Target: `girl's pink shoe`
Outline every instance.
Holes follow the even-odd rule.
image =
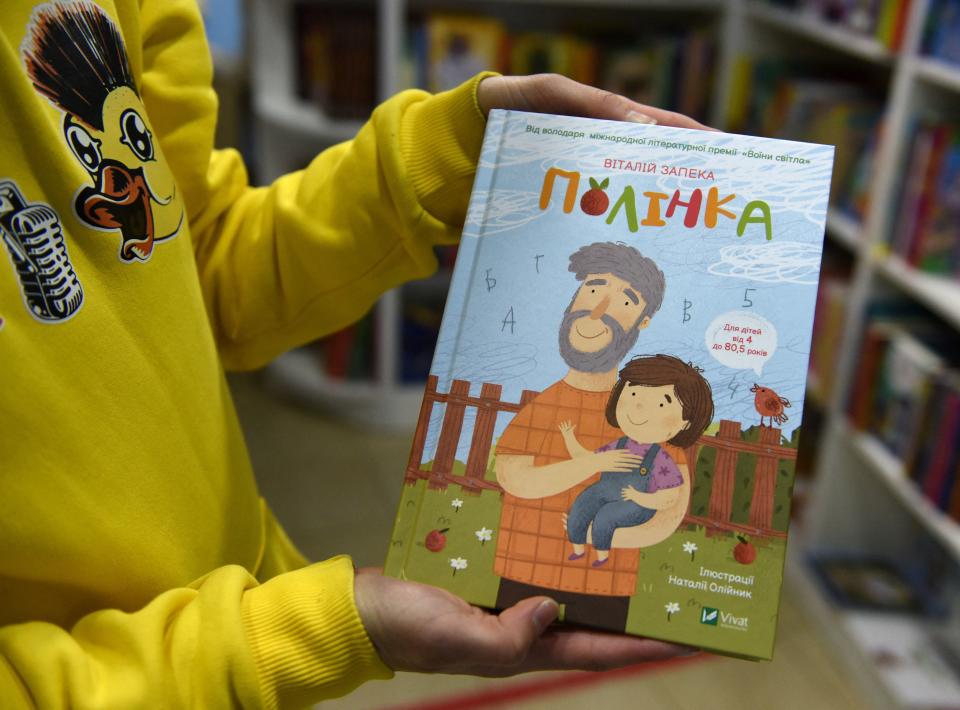
[[[568,558],[569,561],[574,561],[582,558],[586,554],[585,552],[580,554],[574,553],[570,554]]]

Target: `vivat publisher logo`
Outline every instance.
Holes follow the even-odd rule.
[[[720,614],[719,609],[707,607],[702,607],[701,612],[700,623],[706,625],[717,626]]]

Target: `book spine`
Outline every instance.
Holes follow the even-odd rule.
[[[923,180],[919,176],[925,175],[932,146],[932,138],[928,127],[921,123],[916,126],[911,152],[908,162],[909,166],[904,175],[905,188],[896,229],[892,241],[892,249],[896,254],[905,259],[909,256],[911,241],[917,216]]]
[[[952,449],[948,467],[943,477],[942,485],[937,493],[936,505],[945,513],[949,512],[951,497],[957,484],[957,472],[960,465],[960,443],[957,436],[960,431],[960,415],[952,432],[950,432],[950,440]],[[960,392],[954,391],[954,395],[960,398]]]
[[[953,472],[954,480],[950,497],[950,501],[947,510],[948,515],[956,522],[960,524],[960,463]]]
[[[942,378],[937,378],[931,386],[931,390],[926,404],[923,408],[919,422],[914,436],[902,459],[905,469],[910,477],[919,481],[931,457],[929,444],[934,438],[943,416],[947,399],[947,390]]]
[[[883,0],[879,14],[876,32],[876,37],[882,44],[888,48],[892,48],[894,29],[894,25],[898,11],[898,6],[903,0]]]
[[[450,352],[455,353],[462,352],[459,342],[464,330],[457,321],[466,310],[470,295],[477,287],[482,277],[477,274],[478,254],[487,224],[494,193],[500,154],[511,112],[493,109],[489,116],[463,232],[457,254],[457,260],[445,306],[440,328],[442,334],[454,334],[455,342]],[[402,498],[395,523],[385,566],[386,573],[403,579],[415,542],[413,537],[418,529],[426,486],[422,480],[414,485],[422,487],[416,500]],[[438,360],[439,347],[431,363],[430,373],[437,376],[437,387],[441,392],[448,389],[458,364],[453,356],[445,364]],[[420,467],[423,460],[414,460],[412,454],[407,467]]]
[[[893,31],[892,41],[890,46],[893,51],[900,51],[904,38],[912,0],[900,0],[897,4],[897,13]]]
[[[864,431],[868,430],[873,409],[879,366],[883,358],[883,352],[887,341],[885,336],[872,325],[867,330],[860,356],[860,365],[852,392],[850,411],[851,418],[855,428]]]
[[[954,393],[950,393],[936,438],[931,444],[937,448],[929,471],[925,472],[925,477],[922,482],[924,494],[930,502],[936,504],[939,499],[939,492],[946,482],[946,477],[949,473],[948,468],[954,442],[952,435],[956,430],[960,416],[960,398]]]
[[[944,149],[947,141],[949,130],[947,125],[932,126],[931,150],[930,157],[921,182],[921,191],[917,207],[917,214],[910,240],[908,263],[915,267],[920,265],[925,259],[928,246],[926,242],[928,237],[930,217],[933,207],[933,202],[940,173],[943,165]]]

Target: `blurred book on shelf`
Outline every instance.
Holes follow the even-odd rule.
[[[960,276],[960,123],[931,118],[916,118],[912,129],[909,152],[904,163],[902,186],[899,203],[893,206],[897,211],[894,219],[890,241],[891,252],[913,267],[932,273],[956,278]]]
[[[836,386],[835,377],[837,366],[838,349],[842,338],[846,312],[846,307],[850,294],[850,277],[825,265],[817,295],[810,362],[810,377],[808,381],[808,387],[815,402],[822,407],[828,403]]]
[[[375,311],[372,311],[359,321],[341,330],[313,343],[310,347],[316,354],[323,373],[332,381],[370,381],[375,379],[376,327]]]
[[[415,70],[415,75],[426,79],[425,88],[434,93],[452,89],[484,70],[502,71],[505,63],[504,59],[506,31],[503,25],[495,19],[471,15],[432,13],[424,19],[422,27],[413,33],[418,42],[414,47],[415,56],[424,68]]]
[[[704,120],[708,112],[713,82],[712,69],[716,55],[714,37],[707,30],[693,30],[686,33],[626,41],[613,38],[600,44],[605,47],[598,64],[599,74],[595,83],[603,88],[645,104],[664,107]]]
[[[848,554],[820,554],[811,555],[810,564],[835,605],[844,608],[887,612],[920,613],[924,611],[927,594],[921,583],[892,561],[884,558],[866,557]]]
[[[903,41],[912,0],[773,0],[768,4],[792,10],[803,16],[809,17],[844,28],[855,34],[874,39],[890,50],[895,51],[899,50]]]
[[[595,84],[597,79],[598,52],[594,44],[587,40],[572,34],[539,32],[514,34],[510,40],[509,69],[512,74],[524,75],[542,73],[559,73],[582,83]]]
[[[457,245],[444,245],[446,246],[435,247],[435,253],[438,261],[438,265],[440,272],[451,272],[455,264],[458,249]]]
[[[931,0],[926,19],[926,25],[924,29],[923,46],[924,53],[932,57],[954,64],[960,64],[960,0]]]
[[[808,510],[810,506],[816,469],[816,460],[819,450],[817,443],[822,441],[827,420],[825,412],[819,402],[814,402],[812,396],[804,399],[802,419],[804,428],[802,440],[804,445],[799,447],[796,463],[794,485],[791,498],[790,513],[792,521],[806,524]],[[815,378],[808,375],[808,384]]]
[[[876,313],[866,326],[859,356],[859,363],[848,406],[850,419],[855,428],[870,433],[903,463],[906,474],[931,504],[960,522],[960,372],[956,369],[960,356],[960,347],[956,334],[939,323],[905,309],[900,313]]]
[[[740,57],[735,66],[734,95],[728,120],[732,130],[780,138],[835,145],[836,151],[831,197],[833,207],[859,221],[865,216],[874,166],[874,159],[882,126],[882,103],[858,85],[845,81],[806,75],[809,70],[778,59]]]
[[[514,31],[498,19],[489,16],[435,12],[414,17],[408,29],[407,56],[401,73],[409,85],[439,91],[455,87],[481,70],[491,70],[513,74],[558,73],[578,81],[625,95],[639,102],[680,111],[705,121],[712,93],[715,59],[715,37],[712,31],[695,29],[681,33],[634,35],[606,32],[587,35],[577,31]]]
[[[432,298],[408,299],[404,301],[400,329],[401,346],[400,351],[399,376],[401,383],[423,383],[429,374],[442,319],[446,292],[434,294]]]
[[[297,71],[296,93],[301,99],[316,103],[327,116],[333,119],[352,120],[368,118],[376,103],[377,20],[374,7],[361,7],[343,3],[305,3],[294,6],[294,25],[296,33]]]

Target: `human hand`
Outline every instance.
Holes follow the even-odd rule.
[[[497,615],[480,609],[439,588],[383,576],[377,568],[358,569],[355,579],[355,594],[358,611],[369,635],[385,664],[395,670],[501,677],[534,670],[573,669],[600,671],[632,664],[690,654],[693,649],[660,641],[604,632],[549,626],[557,617],[557,603],[543,596],[524,600]]]
[[[595,471],[616,472],[630,472],[637,468],[643,461],[642,457],[632,453],[625,449],[615,449],[607,451],[595,453],[590,457],[590,464],[596,467]]]
[[[632,485],[626,485],[621,491],[622,499],[633,502],[640,505],[642,502],[643,493],[634,488]]]
[[[575,426],[569,421],[564,421],[559,424],[559,429],[561,433],[565,435],[569,434],[573,434],[575,430]]]
[[[714,130],[682,114],[638,103],[618,94],[582,84],[558,74],[540,74],[528,76],[490,76],[482,79],[477,88],[477,102],[485,116],[491,108],[498,108],[644,123],[691,129]]]

